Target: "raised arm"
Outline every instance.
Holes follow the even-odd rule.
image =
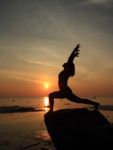
[[[77,44],[77,45],[72,52],[69,57],[67,62],[69,63],[73,62],[73,61],[75,57],[78,57],[79,52],[77,51],[81,51],[78,49],[80,48],[80,44]]]

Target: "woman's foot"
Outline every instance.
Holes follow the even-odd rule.
[[[98,110],[100,104],[98,103],[97,103],[93,106],[95,106],[95,110]]]
[[[53,109],[51,109],[47,112],[52,113],[53,113]]]

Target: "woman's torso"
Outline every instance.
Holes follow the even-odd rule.
[[[63,90],[67,88],[68,86],[67,87],[68,78],[71,76],[64,70],[59,73],[59,78],[58,83],[60,90]]]

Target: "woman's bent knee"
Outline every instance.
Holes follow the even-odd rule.
[[[49,93],[48,97],[49,95],[49,98],[53,98],[53,93]]]

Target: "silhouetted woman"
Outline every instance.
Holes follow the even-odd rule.
[[[74,94],[73,93],[71,89],[69,88],[67,84],[68,78],[75,75],[75,67],[73,62],[74,58],[78,56],[79,52],[80,45],[78,43],[77,45],[74,49],[69,57],[67,62],[63,64],[63,68],[65,68],[59,73],[58,80],[59,91],[56,91],[49,94],[49,99],[50,109],[51,113],[53,111],[54,103],[54,98],[66,98],[73,102],[79,103],[90,104],[95,106],[95,108],[96,110],[99,105],[99,103],[94,102],[88,99],[84,99],[79,97]]]

